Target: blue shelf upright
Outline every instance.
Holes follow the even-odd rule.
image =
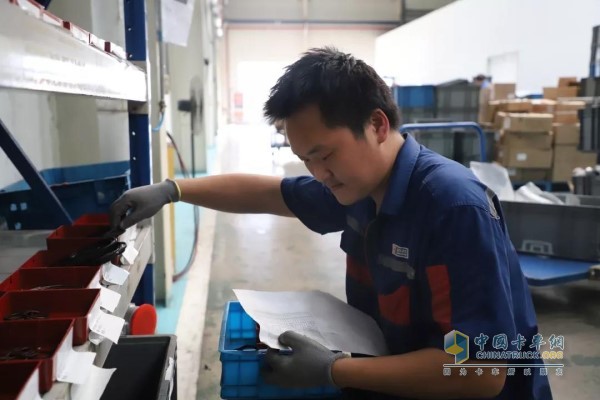
[[[152,183],[151,134],[151,129],[149,116],[150,110],[150,100],[142,103],[129,101],[129,131],[131,178],[132,187],[147,185]],[[143,70],[148,72],[147,47],[146,5],[144,0],[124,0],[124,14],[126,49],[129,60]],[[139,285],[133,298],[135,304],[154,304],[154,271],[153,264],[148,264],[143,274]]]

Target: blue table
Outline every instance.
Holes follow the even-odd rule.
[[[519,254],[521,267],[526,278],[529,284],[533,286],[546,286],[588,279],[590,266],[600,263],[596,262],[586,262],[540,256],[533,255]]]

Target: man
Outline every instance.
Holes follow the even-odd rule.
[[[445,351],[444,336],[454,330],[468,336],[472,356],[478,348],[491,352],[493,336],[505,334],[510,344],[522,334],[529,344],[538,330],[532,301],[514,249],[509,240],[498,199],[464,167],[420,146],[412,137],[398,133],[398,111],[387,86],[371,67],[351,56],[328,48],[311,50],[289,67],[273,88],[264,113],[271,121],[284,120],[292,150],[305,164],[313,177],[282,178],[269,176],[234,174],[165,182],[128,191],[112,207],[113,224],[126,227],[155,214],[165,204],[179,200],[227,212],[246,213],[267,213],[298,218],[309,228],[321,234],[343,230],[341,246],[347,255],[346,293],[348,303],[373,317],[381,328],[392,355],[383,357],[344,357],[297,333],[285,332],[279,340],[293,349],[293,355],[268,354],[265,380],[283,386],[316,386],[332,383],[342,388],[359,391],[369,398],[437,398],[551,399],[548,380],[536,370],[528,377],[520,369],[515,376],[507,376],[506,368],[486,369],[480,377],[472,366],[465,377],[456,368],[444,375],[444,364],[453,364],[456,358]],[[482,342],[480,334],[490,339]]]

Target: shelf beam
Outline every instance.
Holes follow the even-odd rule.
[[[129,100],[143,102],[147,100],[148,92],[145,72],[128,61],[122,60],[77,39],[67,30],[61,27],[52,25],[25,13],[18,6],[0,0],[0,87],[85,95],[97,97]]]

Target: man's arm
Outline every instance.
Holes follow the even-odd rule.
[[[385,393],[404,397],[428,399],[479,398],[493,397],[498,395],[504,386],[506,375],[505,368],[501,368],[499,375],[495,376],[491,374],[490,368],[482,368],[484,372],[480,377],[475,372],[475,367],[468,368],[468,376],[459,376],[459,368],[452,368],[451,376],[443,376],[443,364],[451,364],[455,361],[453,357],[438,349],[429,348],[401,355],[364,358],[342,358],[335,361],[332,367],[332,379],[336,385],[343,388],[347,387]]]
[[[294,216],[285,203],[281,191],[282,177],[245,174],[225,174],[193,179],[181,179],[176,181],[181,191],[181,201],[221,211],[235,213],[265,213],[290,217]]]
[[[226,174],[192,179],[184,179],[175,181],[167,180],[156,184],[139,187],[127,191],[112,204],[110,212],[111,227],[125,229],[147,218],[154,216],[164,205],[181,200],[197,205],[221,211],[240,213],[268,213],[283,216],[295,216],[285,204],[281,190],[282,178],[278,177],[244,174]]]

